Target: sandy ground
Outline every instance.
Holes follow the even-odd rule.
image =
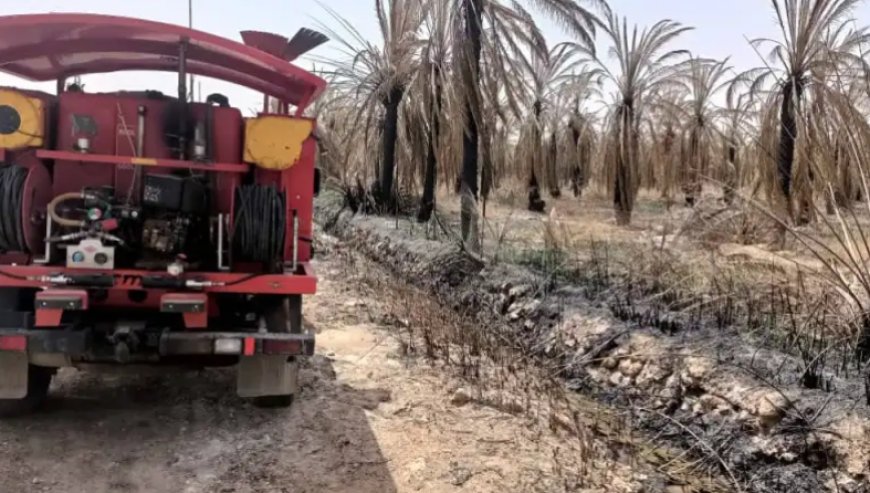
[[[594,455],[592,460],[584,460],[575,440],[554,435],[527,418],[472,403],[459,406],[454,401],[459,382],[423,362],[402,355],[394,332],[384,322],[376,292],[364,296],[340,259],[329,257],[316,263],[321,277],[320,293],[308,301],[304,311],[310,329],[318,331],[318,355],[307,362],[302,373],[303,392],[290,410],[260,410],[234,396],[231,370],[210,370],[191,374],[110,376],[66,370],[56,378],[47,408],[34,416],[0,423],[0,493],[49,492],[207,492],[230,493],[267,492],[486,492],[569,491],[592,492],[643,491],[684,491],[673,487],[652,487],[636,459],[621,452]]]

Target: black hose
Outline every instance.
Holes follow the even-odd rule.
[[[0,168],[0,251],[15,252],[28,252],[22,221],[22,202],[25,182],[29,171],[22,166],[12,165]]]
[[[269,267],[277,267],[283,260],[286,231],[286,194],[273,186],[247,185],[238,188],[236,194],[237,211],[233,231],[233,253],[234,261],[265,262]]]

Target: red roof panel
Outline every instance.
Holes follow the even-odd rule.
[[[182,26],[130,18],[87,14],[36,14],[32,15],[0,16],[0,71],[35,81],[46,81],[86,74],[128,70],[177,71],[179,44],[183,39],[188,41],[188,72],[235,83],[286,101],[302,109],[320,95],[326,84],[324,80],[278,57],[254,47]]]

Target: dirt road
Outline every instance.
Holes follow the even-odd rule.
[[[381,493],[415,491],[433,492],[636,491],[665,491],[665,486],[656,486],[634,458],[620,453],[582,453],[578,441],[558,437],[525,416],[504,413],[492,407],[464,402],[459,382],[418,359],[405,356],[377,292],[365,289],[340,255],[328,255],[316,265],[321,276],[320,293],[306,304],[305,315],[309,327],[317,331],[318,353],[303,370],[303,393],[290,410],[263,411],[234,396],[232,371],[214,370],[179,375],[110,377],[74,371],[62,372],[53,384],[51,401],[43,412],[27,418],[0,423],[0,493],[47,492],[208,492],[231,493],[266,492],[336,492]]]

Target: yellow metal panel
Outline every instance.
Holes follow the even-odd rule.
[[[42,147],[44,142],[44,112],[42,100],[29,97],[14,90],[0,89],[0,106],[10,107],[5,110],[13,115],[17,114],[18,121],[17,129],[7,131],[8,133],[0,132],[0,147],[11,149],[27,147]]]
[[[301,154],[303,142],[312,134],[314,123],[310,120],[293,118],[286,116],[267,115],[248,119],[246,125],[244,155],[244,161],[251,163],[263,168],[277,170],[283,170],[292,167],[298,160]]]

